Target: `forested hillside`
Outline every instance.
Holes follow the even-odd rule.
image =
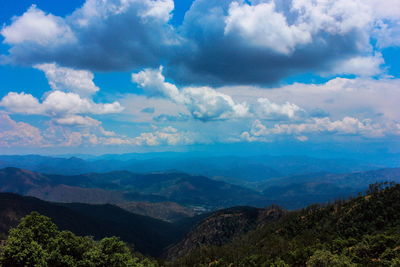
[[[23,217],[34,211],[51,218],[54,223],[62,230],[67,230],[79,235],[87,235],[99,239],[110,236],[117,236],[134,247],[138,251],[146,255],[159,256],[163,252],[164,248],[177,241],[187,232],[188,232],[193,224],[194,224],[203,217],[194,217],[174,224],[144,216],[131,213],[120,208],[109,204],[101,205],[94,205],[78,203],[53,203],[41,200],[31,197],[25,197],[9,193],[0,193],[0,240],[5,239],[9,229],[16,226]]]
[[[202,246],[183,257],[167,264],[169,266],[328,266],[400,266],[400,185],[391,185],[387,183],[371,185],[366,195],[361,195],[349,201],[341,201],[328,205],[313,205],[298,211],[290,212],[277,221],[269,223],[244,235],[230,243],[223,246]]]
[[[33,266],[32,262],[37,261],[44,266],[104,266],[92,262],[97,256],[100,262],[114,261],[110,266],[188,266],[250,266],[296,266],[319,267],[342,266],[385,266],[396,267],[400,265],[400,184],[387,183],[371,184],[366,194],[360,194],[355,198],[323,205],[315,204],[301,210],[287,212],[275,207],[260,209],[248,207],[237,207],[216,212],[198,219],[189,218],[173,226],[156,220],[128,214],[110,205],[52,204],[31,198],[31,203],[39,202],[35,208],[54,216],[56,222],[78,219],[88,227],[108,227],[109,235],[117,235],[129,232],[142,243],[136,247],[139,251],[158,248],[153,255],[158,256],[158,262],[134,254],[125,244],[114,238],[107,238],[97,241],[84,237],[78,237],[71,233],[57,230],[49,220],[36,214],[30,215],[24,219],[15,230],[11,230],[0,250],[3,266]],[[192,230],[175,245],[173,239],[155,239],[178,229],[188,229],[193,226]],[[6,218],[14,223],[18,215],[9,208],[2,216],[2,228],[7,223]],[[37,235],[44,222],[51,231],[47,235]],[[17,203],[18,196],[10,194],[3,195],[12,199],[12,203]],[[164,252],[161,256],[162,242],[171,242],[169,248],[164,246]],[[124,234],[123,239],[131,235]]]

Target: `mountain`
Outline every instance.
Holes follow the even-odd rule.
[[[298,209],[314,203],[323,203],[340,199],[346,199],[350,196],[356,196],[358,193],[366,190],[369,184],[380,182],[391,181],[400,183],[400,168],[388,168],[363,172],[358,172],[342,174],[326,173],[319,173],[275,179],[272,179],[263,184],[265,188],[263,194],[277,204],[289,209]]]
[[[338,173],[344,173],[370,170],[385,167],[389,165],[370,163],[352,159],[321,159],[304,156],[271,156],[267,155],[251,156],[198,156],[188,153],[148,153],[144,154],[107,155],[99,157],[92,157],[84,159],[73,157],[66,158],[60,157],[52,157],[33,155],[11,156],[0,156],[0,168],[11,167],[26,169],[38,172],[66,175],[75,175],[96,172],[107,172],[124,170],[136,173],[163,172],[174,170],[195,175],[205,176],[231,182],[235,181],[241,186],[246,185],[251,186],[255,182],[263,181],[273,178],[321,172]]]
[[[175,259],[185,255],[203,246],[221,246],[250,231],[262,226],[267,223],[277,220],[282,217],[285,212],[277,206],[273,206],[266,209],[262,209],[251,207],[235,207],[218,211],[212,214],[198,224],[177,244],[169,248],[165,255],[170,259]]]
[[[120,171],[105,173],[92,173],[72,176],[41,174],[15,168],[0,169],[0,190],[33,196],[46,200],[60,202],[109,203],[117,203],[137,201],[163,202],[168,201],[195,208],[199,207],[205,210],[214,210],[220,208],[241,205],[265,206],[272,203],[266,197],[256,191],[219,181],[213,180],[203,176],[195,176],[177,172],[163,173],[138,174],[125,171]]]
[[[0,236],[3,240],[7,234],[9,229],[16,226],[21,218],[34,211],[51,218],[56,225],[62,230],[69,230],[78,235],[88,235],[93,236],[97,239],[109,236],[117,236],[134,246],[136,250],[142,253],[154,256],[158,256],[163,252],[164,248],[178,241],[187,231],[203,217],[194,218],[174,224],[169,223],[148,217],[134,214],[112,205],[93,205],[77,203],[56,203],[48,202],[32,197],[25,197],[10,193],[0,193]]]
[[[141,202],[125,202],[116,204],[121,208],[133,213],[151,217],[171,222],[177,221],[184,218],[188,217],[192,217],[196,215],[195,211],[183,206],[178,204],[174,202],[158,202],[154,203],[150,202]]]
[[[201,228],[195,227],[182,242],[185,247],[194,248],[185,255],[166,263],[165,266],[322,266],[400,266],[400,231],[400,185],[386,184],[371,185],[366,194],[346,201],[340,201],[327,205],[312,205],[304,209],[285,213],[282,217],[239,235],[221,246],[215,242],[200,241],[206,245],[198,246],[199,238],[190,238],[194,236],[202,237]],[[212,233],[212,229],[230,229],[232,223],[228,220],[219,219],[220,224],[214,226],[210,222],[211,230],[205,231]],[[199,228],[199,233],[192,233]],[[207,222],[208,218],[199,225]]]

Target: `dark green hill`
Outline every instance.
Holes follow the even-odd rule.
[[[200,247],[214,245],[221,246],[244,234],[265,224],[276,220],[282,217],[285,212],[277,206],[272,206],[265,209],[250,207],[235,207],[214,212],[196,225],[180,242],[169,248],[165,254],[166,258],[175,259],[188,253]]]
[[[301,210],[288,213],[276,222],[271,222],[244,235],[223,246],[203,246],[167,265],[174,266],[394,266],[400,266],[400,185],[379,184],[371,186],[366,195],[362,195],[348,201],[341,201],[328,205],[313,205]]]
[[[107,204],[105,205],[94,205],[75,203],[65,204],[46,202],[33,197],[25,197],[10,193],[0,193],[0,236],[5,237],[9,229],[16,226],[21,218],[34,211],[36,211],[51,218],[58,227],[63,230],[69,230],[78,235],[88,235],[93,236],[98,239],[109,236],[117,236],[134,246],[136,250],[142,253],[155,256],[160,255],[165,247],[177,241],[198,221],[194,218],[188,223],[177,223],[176,225],[144,216],[133,214],[115,206]]]

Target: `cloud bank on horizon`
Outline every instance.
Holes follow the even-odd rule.
[[[87,0],[69,15],[61,16],[49,13],[32,4],[23,14],[15,14],[1,29],[3,53],[0,60],[3,66],[13,65],[30,67],[41,72],[47,78],[49,89],[41,95],[26,88],[18,92],[1,88],[0,111],[0,147],[15,147],[144,146],[170,146],[200,144],[250,142],[270,142],[280,140],[345,142],[349,140],[378,140],[388,144],[400,140],[400,110],[398,106],[400,79],[395,75],[390,75],[384,52],[388,49],[397,49],[400,45],[400,1],[394,0],[380,1],[376,0],[334,1],[312,0],[260,0],[252,1],[230,0],[194,0],[179,24],[171,22],[173,17],[178,10],[173,0]],[[123,82],[135,84],[137,90],[129,91],[119,88],[117,94],[112,94],[95,83],[97,73],[117,73],[131,71],[131,78]],[[301,76],[310,74],[323,81],[316,83],[302,81]],[[295,79],[289,84],[285,84],[285,79]],[[17,114],[22,121],[13,119]]]

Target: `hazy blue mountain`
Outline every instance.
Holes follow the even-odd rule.
[[[342,174],[326,173],[319,173],[272,179],[258,186],[265,188],[263,192],[265,196],[272,200],[275,203],[291,209],[301,208],[314,203],[321,203],[341,199],[346,199],[350,196],[354,196],[361,192],[365,191],[368,187],[368,185],[378,182],[392,181],[400,184],[400,168],[388,168],[384,169],[374,170],[363,172],[358,172]]]
[[[162,172],[173,170],[188,173],[194,175],[201,175],[220,180],[245,186],[272,178],[306,174],[319,172],[342,173],[371,170],[386,167],[385,165],[379,165],[352,159],[320,159],[303,156],[270,156],[266,155],[241,157],[235,156],[196,156],[195,154],[177,153],[168,153],[131,154],[115,155],[105,155],[98,157],[87,158],[85,160],[75,157],[66,158],[62,157],[49,157],[33,155],[17,156],[0,156],[0,168],[9,167],[15,167],[45,173],[68,175],[73,175],[94,172],[105,172],[125,170],[137,173]]]
[[[118,171],[106,173],[93,173],[78,175],[56,175],[42,174],[16,168],[5,168],[0,171],[0,191],[11,192],[38,197],[45,200],[61,202],[106,203],[118,203],[132,201],[150,201],[154,202],[169,201],[176,202],[183,205],[199,206],[206,210],[210,210],[238,205],[246,205],[265,206],[272,203],[264,196],[253,190],[219,181],[213,180],[203,176],[195,176],[179,172],[161,173],[139,174],[126,171]]]

